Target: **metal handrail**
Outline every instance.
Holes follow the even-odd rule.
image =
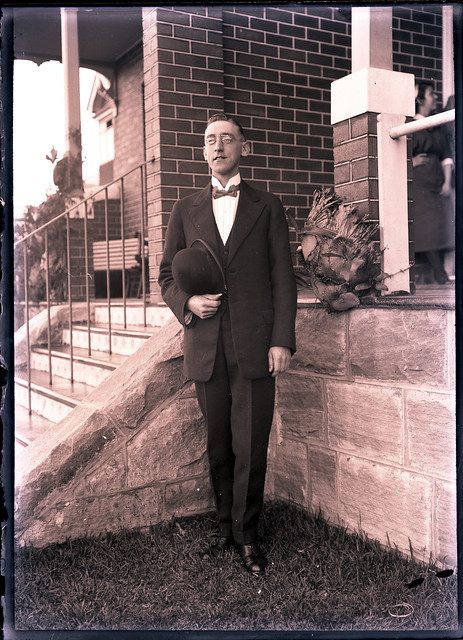
[[[396,139],[402,136],[415,133],[415,132],[441,125],[455,120],[455,109],[451,109],[440,113],[414,120],[404,124],[393,127],[390,129],[389,134],[392,139]]]
[[[141,167],[145,167],[154,162],[155,158],[154,157],[149,160],[142,163],[133,168],[124,174],[106,185],[100,189],[92,193],[92,195],[86,198],[81,200],[51,220],[45,223],[30,233],[15,241],[13,245],[15,247],[41,231],[46,227],[50,225],[74,210],[86,203],[95,199],[95,197],[109,188],[135,171],[140,170]]]
[[[108,309],[108,331],[109,339],[108,352],[112,353],[111,336],[111,303],[108,206],[108,190],[114,185],[120,183],[119,199],[120,203],[122,247],[122,284],[124,325],[126,329],[126,273],[124,201],[124,181],[131,174],[138,171],[140,175],[141,198],[140,203],[140,251],[144,324],[146,328],[146,287],[145,278],[146,274],[145,257],[146,166],[155,161],[153,158],[140,164],[72,206],[31,232],[14,242],[14,249],[23,245],[24,249],[23,265],[24,271],[24,296],[27,352],[26,359],[29,415],[32,413],[31,349],[29,324],[30,318],[30,302],[28,276],[28,248],[30,239],[44,232],[45,270],[46,303],[47,311],[47,337],[49,376],[49,385],[53,385],[50,309],[52,305],[51,298],[49,254],[49,228],[64,217],[66,221],[67,294],[70,349],[70,379],[72,384],[74,379],[73,310],[71,271],[71,241],[70,226],[71,212],[80,207],[84,207],[83,225],[84,235],[85,284],[85,293],[87,313],[88,355],[91,355],[91,316],[90,293],[89,252],[88,223],[88,203],[94,201],[97,195],[104,193],[105,204],[104,209],[106,252],[106,278]]]

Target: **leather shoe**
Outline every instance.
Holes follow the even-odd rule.
[[[223,552],[232,549],[235,545],[234,540],[232,536],[224,536],[218,538],[205,550],[200,554],[203,559],[216,557]]]
[[[250,544],[241,544],[237,546],[242,559],[244,568],[255,576],[259,576],[263,574],[268,564],[267,560],[257,544],[255,542]]]

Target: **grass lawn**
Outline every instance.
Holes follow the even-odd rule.
[[[394,549],[385,549],[362,534],[352,534],[296,507],[279,502],[268,502],[261,521],[262,545],[268,554],[269,566],[264,577],[257,578],[245,572],[235,551],[227,551],[215,559],[202,560],[199,553],[212,539],[216,530],[215,516],[210,515],[179,519],[153,526],[150,531],[111,533],[97,538],[73,540],[39,549],[29,547],[16,550],[15,558],[15,628],[19,630],[104,630],[398,630],[457,630],[457,575],[445,567],[406,558]]]

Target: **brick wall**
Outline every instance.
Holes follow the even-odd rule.
[[[143,63],[141,47],[138,46],[131,51],[118,63],[117,78],[117,97],[118,111],[114,123],[114,137],[115,153],[113,170],[115,179],[119,178],[139,165],[145,160],[144,127],[143,111],[144,107],[143,80]],[[136,231],[140,231],[141,199],[141,190],[140,173],[136,171],[128,176],[124,181],[124,209],[125,231],[127,237],[133,237]]]
[[[85,237],[84,222],[82,218],[70,219],[71,296],[73,301],[80,301],[86,299]],[[92,276],[89,280],[89,287],[90,297],[94,296],[93,257],[93,242],[106,240],[105,209],[105,200],[100,200],[93,203],[93,218],[88,218],[88,271]],[[120,207],[120,200],[109,199],[107,204],[108,216],[108,240],[121,238]]]
[[[436,90],[440,96],[442,91],[442,7],[436,4],[428,6],[418,4],[393,8],[393,56],[394,70],[415,75],[417,82],[421,80],[433,80]]]
[[[332,81],[348,73],[350,62],[350,26],[341,12],[333,8],[293,7],[289,10],[271,7],[238,7],[223,10],[224,52],[225,110],[237,115],[252,141],[253,154],[243,162],[243,176],[280,196],[285,206],[295,208],[300,215],[308,206],[308,196],[315,188],[333,185],[332,129],[330,123],[330,86]]]
[[[223,110],[223,61],[222,38],[222,10],[218,7],[189,7],[175,10],[168,8],[144,9],[144,45],[146,156],[155,158],[155,163],[148,168],[147,179],[148,221],[150,252],[150,287],[153,303],[160,300],[157,278],[163,247],[163,242],[171,208],[176,200],[205,185],[208,179],[208,169],[202,154],[202,137],[204,123],[212,112]]]
[[[252,155],[243,161],[242,176],[277,194],[297,218],[304,221],[314,189],[334,186],[333,133],[330,121],[330,90],[331,82],[350,73],[350,8],[292,5],[288,7],[239,5],[219,7],[152,8],[144,10],[145,111],[147,156],[156,155],[156,164],[149,176],[148,206],[150,243],[150,271],[153,303],[160,300],[156,282],[169,213],[175,200],[204,185],[209,176],[202,155],[202,135],[206,118],[215,111],[224,110],[238,116],[252,142]],[[441,9],[438,5],[393,8],[394,70],[414,73],[418,77],[435,78],[437,91],[441,91]],[[354,168],[368,190],[374,189],[375,175],[368,180],[364,172],[371,167],[365,155]],[[292,250],[297,248],[296,237],[292,235]]]

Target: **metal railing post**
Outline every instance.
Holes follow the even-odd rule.
[[[48,226],[45,230],[45,251],[46,273],[46,292],[47,314],[47,333],[48,353],[49,375],[49,381],[50,387],[52,384],[52,367],[51,344],[51,331],[50,300],[50,285],[49,262],[49,250],[48,243],[49,245]]]
[[[146,295],[145,272],[146,268],[145,263],[145,224],[144,220],[145,204],[145,193],[146,171],[146,164],[140,166],[141,198],[141,237],[140,246],[141,268],[142,288],[143,310],[144,327],[147,327],[146,310]]]
[[[24,242],[24,280],[25,302],[25,306],[24,310],[25,314],[26,332],[26,337],[27,353],[26,357],[27,377],[28,399],[28,411],[30,415],[32,413],[31,392],[31,373],[30,350],[30,340],[29,317],[29,313],[28,276],[28,259],[27,257],[28,241]]]
[[[110,355],[112,352],[112,340],[111,317],[111,302],[110,279],[110,267],[109,232],[108,209],[108,190],[109,189],[105,188],[105,226],[106,248],[107,268],[106,272],[107,292],[107,300],[108,322],[108,351]]]
[[[126,282],[125,259],[125,231],[124,208],[124,178],[122,177],[120,181],[121,185],[120,194],[120,205],[121,227],[122,253],[122,286],[123,308],[123,325],[125,329],[127,327],[126,308]]]
[[[88,241],[88,217],[87,200],[85,200],[84,207],[84,243],[85,265],[86,298],[87,310],[87,325],[88,347],[88,355],[91,355],[91,325],[90,302],[89,280],[90,276],[89,269]]]
[[[72,293],[71,270],[71,253],[70,230],[70,213],[68,212],[66,216],[67,244],[67,263],[68,285],[68,295],[69,317],[70,352],[70,380],[72,384],[74,381],[73,346],[73,325],[72,302]]]

